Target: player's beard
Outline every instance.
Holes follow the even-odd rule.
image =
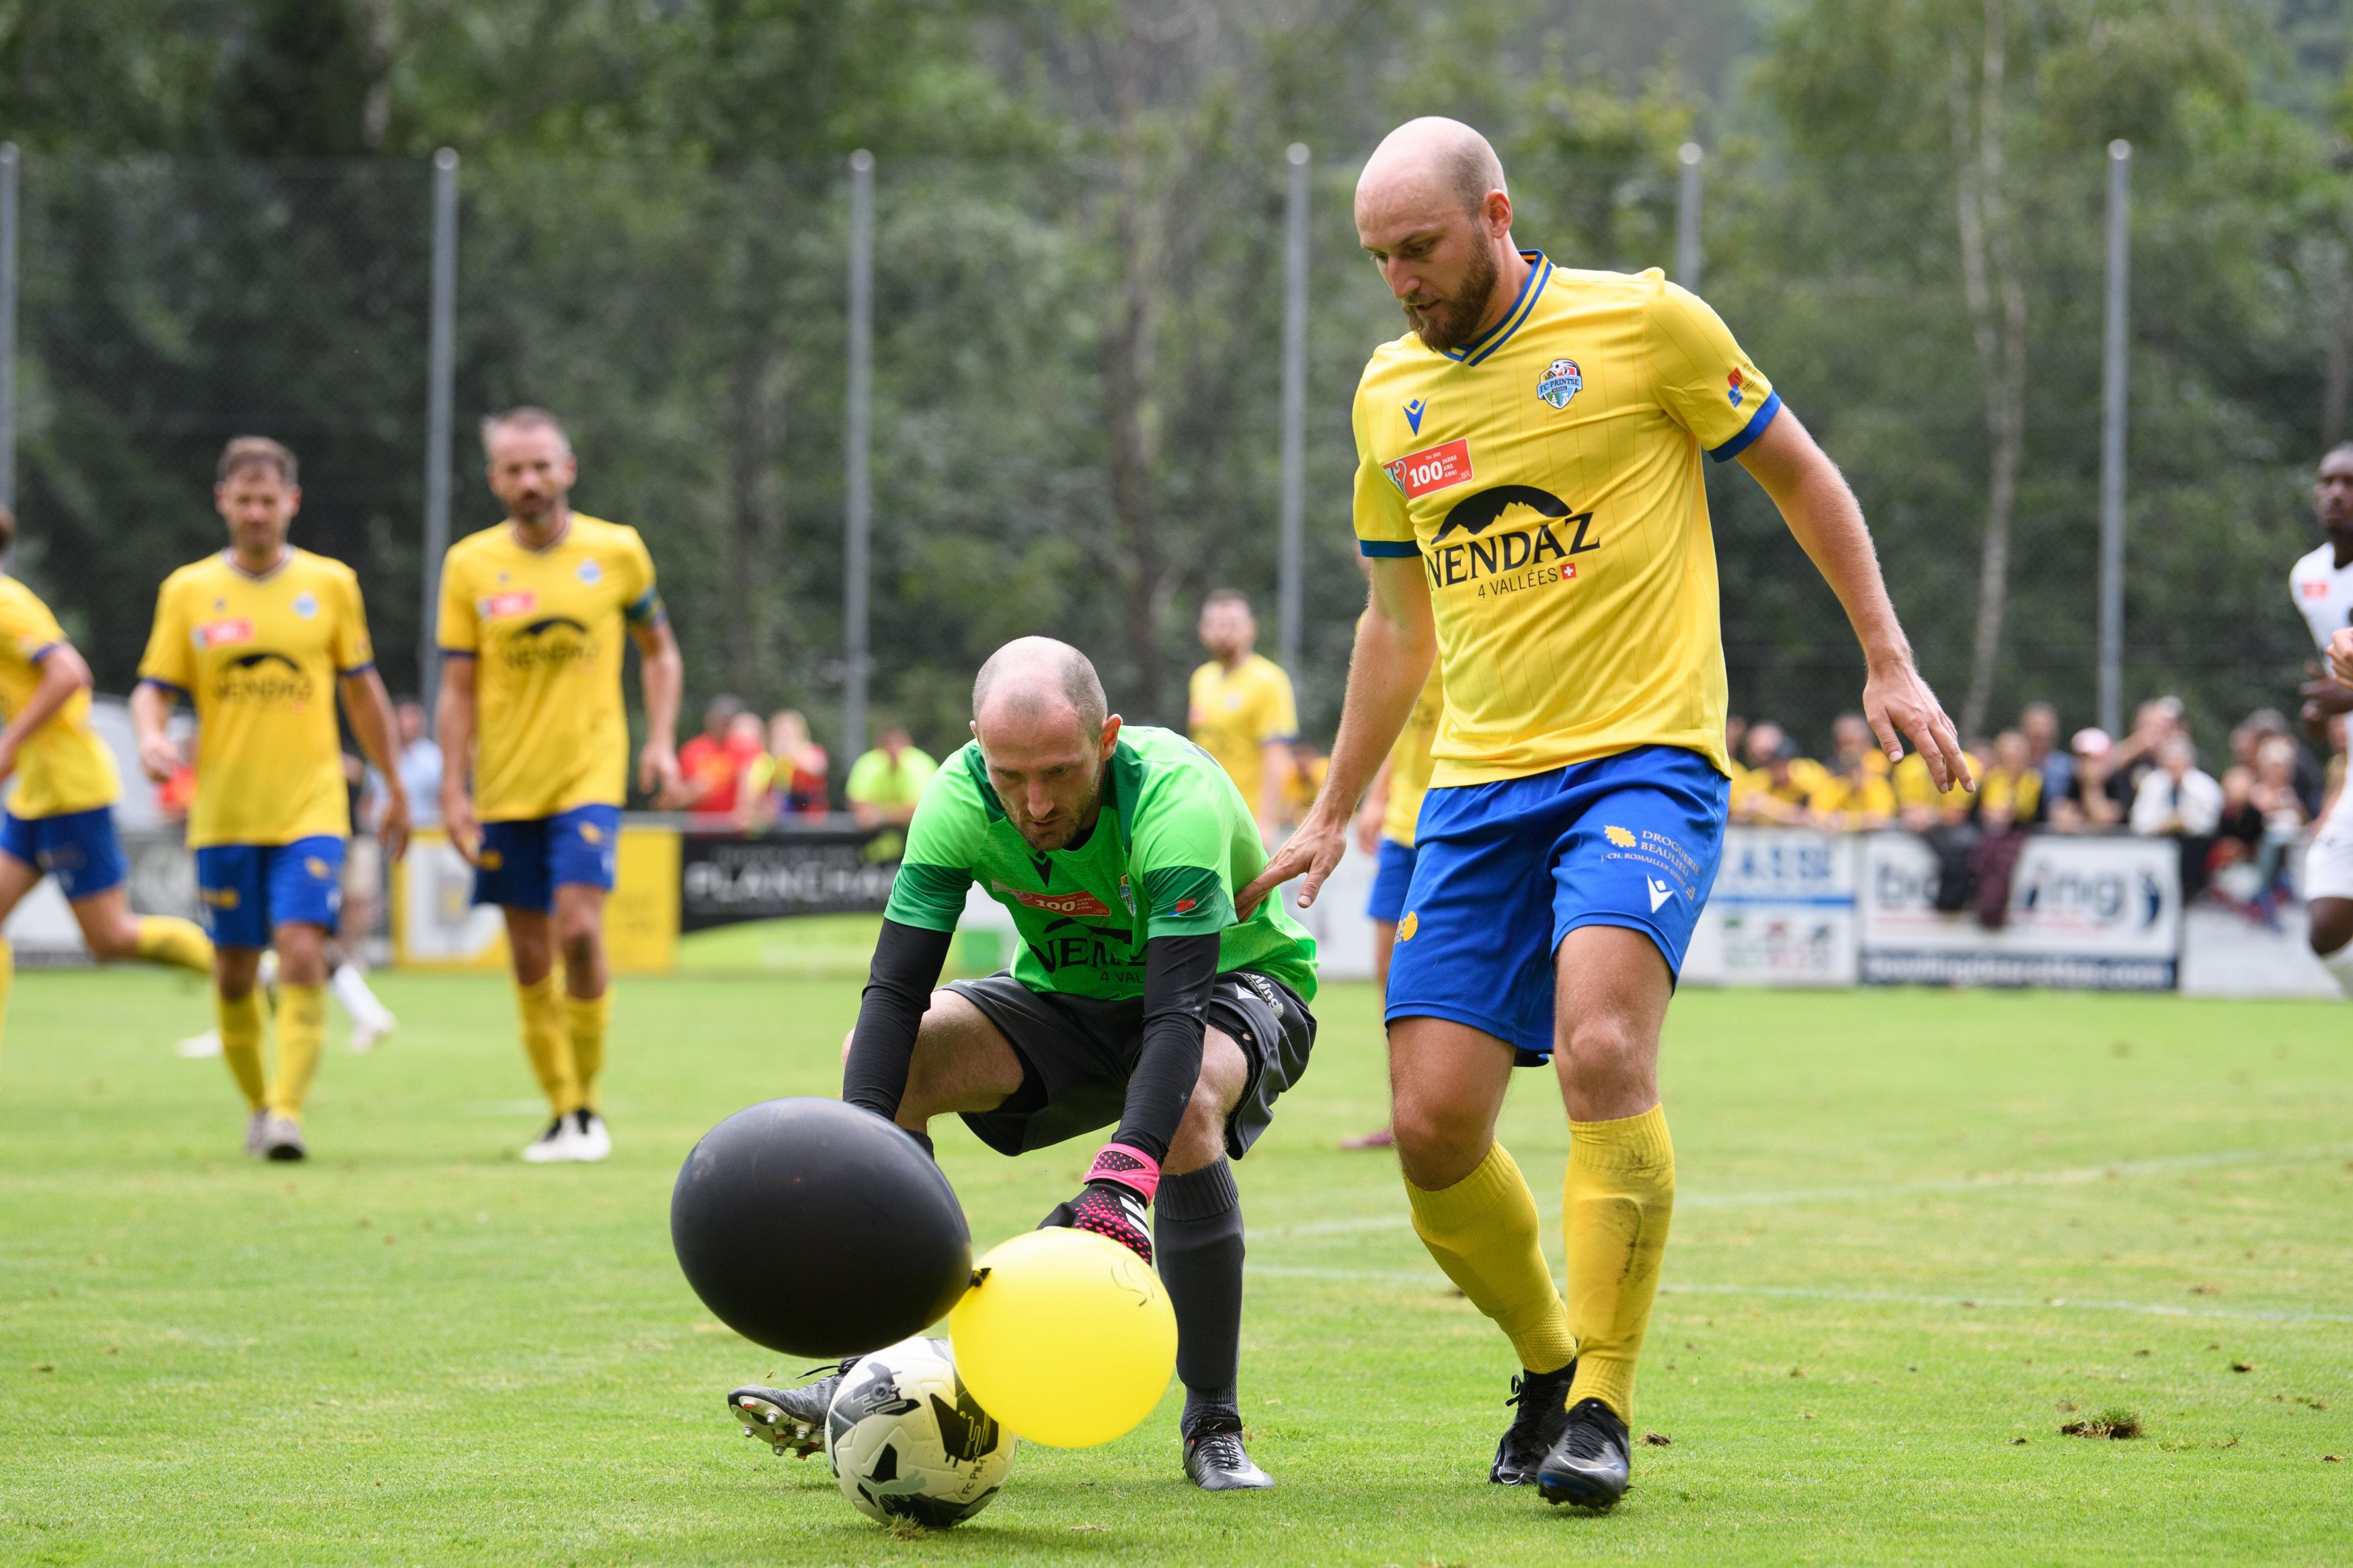
[[[1041,833],[1035,824],[1026,819],[1018,819],[1015,825],[1028,847],[1040,853],[1066,848],[1097,817],[1101,797],[1101,775],[1099,772],[1090,793],[1071,810],[1057,815],[1050,827]]]
[[[1416,335],[1432,351],[1441,353],[1464,347],[1475,338],[1501,275],[1489,246],[1475,245],[1462,285],[1454,294],[1423,308],[1404,307]]]

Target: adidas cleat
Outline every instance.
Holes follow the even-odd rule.
[[[1239,1432],[1211,1431],[1184,1439],[1184,1466],[1188,1478],[1202,1490],[1265,1489],[1275,1485],[1272,1478],[1249,1458]]]
[[[823,1449],[828,1412],[844,1376],[860,1359],[852,1356],[816,1381],[791,1390],[757,1385],[744,1385],[726,1395],[728,1408],[743,1426],[744,1436],[766,1441],[778,1457],[789,1455],[804,1458]]]
[[[1599,1398],[1582,1399],[1568,1412],[1567,1428],[1544,1458],[1535,1477],[1542,1496],[1549,1504],[1570,1503],[1602,1511],[1611,1508],[1622,1498],[1630,1485],[1629,1428]]]
[[[1553,1373],[1527,1373],[1513,1377],[1513,1394],[1504,1403],[1518,1407],[1511,1426],[1499,1442],[1489,1479],[1494,1485],[1517,1486],[1535,1484],[1539,1466],[1567,1426],[1567,1396],[1577,1363],[1573,1361]]]

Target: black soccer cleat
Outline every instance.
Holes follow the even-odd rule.
[[[1184,1439],[1184,1465],[1188,1478],[1201,1489],[1212,1491],[1269,1489],[1275,1484],[1272,1478],[1249,1458],[1239,1432],[1211,1431]]]
[[[1630,1486],[1629,1427],[1599,1399],[1587,1397],[1569,1410],[1567,1429],[1546,1456],[1535,1476],[1540,1493],[1551,1505],[1566,1502],[1602,1511],[1615,1506]]]
[[[823,1449],[827,1417],[833,1397],[847,1373],[860,1358],[844,1359],[832,1372],[812,1383],[790,1390],[747,1384],[730,1392],[725,1400],[732,1415],[742,1424],[744,1435],[766,1441],[778,1457],[807,1458]]]
[[[1511,1426],[1499,1442],[1490,1476],[1491,1483],[1507,1486],[1535,1485],[1537,1468],[1567,1426],[1567,1396],[1576,1366],[1575,1360],[1555,1372],[1541,1373],[1531,1372],[1512,1378],[1513,1394],[1504,1403],[1518,1407]]]

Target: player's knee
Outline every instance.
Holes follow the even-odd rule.
[[[2309,907],[2308,943],[2314,954],[2326,958],[2344,948],[2353,940],[2353,900],[2315,900]]]
[[[1637,1068],[1649,1058],[1649,1042],[1630,1018],[1612,1013],[1598,1013],[1565,1021],[1566,1066],[1571,1072],[1618,1075]]]
[[[1392,1127],[1395,1143],[1409,1179],[1428,1191],[1451,1185],[1476,1166],[1493,1139],[1492,1121],[1482,1108],[1438,1099],[1400,1096],[1393,1103]]]

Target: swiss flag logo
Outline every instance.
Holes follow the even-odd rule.
[[[1460,438],[1443,445],[1421,450],[1384,465],[1385,471],[1409,500],[1470,481],[1474,477],[1467,438]]]

